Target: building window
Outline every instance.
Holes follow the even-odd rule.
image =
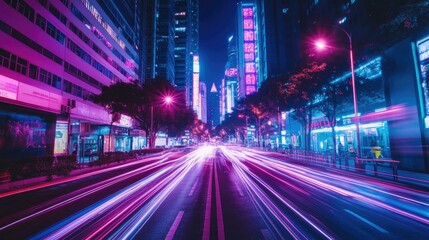
[[[46,19],[39,14],[37,14],[36,21],[36,25],[40,27],[44,32],[46,28]]]
[[[37,80],[39,72],[39,71],[38,67],[32,64],[30,64],[29,73],[29,77],[33,79]]]
[[[63,83],[63,89],[61,89],[65,92],[70,93],[72,92],[72,85],[74,85],[70,82],[66,80],[64,80]]]
[[[10,53],[0,48],[0,65],[6,68],[9,68],[9,65]]]

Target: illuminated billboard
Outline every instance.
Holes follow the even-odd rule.
[[[199,84],[200,86],[199,79],[199,74],[200,70],[199,61],[199,57],[198,55],[194,55],[193,58],[193,92],[192,90],[193,98],[192,96],[193,104],[193,108],[194,110],[197,114],[199,119],[201,119],[201,113],[199,103],[200,102],[199,95]]]
[[[244,81],[245,95],[249,95],[257,90],[257,78],[256,59],[255,57],[257,49],[256,48],[256,44],[255,23],[253,6],[247,6],[242,8],[243,28],[243,37],[244,43],[243,47],[244,57]]]

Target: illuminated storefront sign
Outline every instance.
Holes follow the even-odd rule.
[[[254,15],[253,7],[242,7],[243,25],[243,36],[244,44],[243,48],[244,60],[244,76],[245,94],[248,95],[256,91],[257,87],[256,62],[255,53],[256,55],[256,44]]]
[[[14,100],[17,100],[18,85],[18,81],[12,79],[4,76],[2,75],[0,75],[0,97],[6,98]]]
[[[54,154],[57,155],[63,154],[67,154],[68,133],[68,124],[67,122],[57,121],[56,126],[55,135]]]

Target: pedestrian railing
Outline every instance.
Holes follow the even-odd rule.
[[[335,166],[333,167],[342,168],[343,165],[346,170],[353,169],[357,171],[361,171],[365,172],[365,164],[373,164],[373,171],[376,177],[379,175],[378,166],[385,166],[387,165],[392,168],[392,173],[394,181],[398,180],[398,165],[401,161],[389,159],[375,158],[358,158],[354,155],[346,153],[340,154],[336,154],[328,152],[307,152],[303,150],[293,150],[289,149],[284,151],[284,154],[289,158],[293,160],[313,164],[320,165],[324,165],[330,167]]]

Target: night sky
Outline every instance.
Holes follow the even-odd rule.
[[[213,82],[218,86],[224,75],[224,68],[227,58],[227,41],[230,34],[234,32],[235,28],[236,5],[237,1],[233,0],[200,0],[200,48],[200,69],[201,73],[200,80],[206,83],[208,92],[209,91]]]

